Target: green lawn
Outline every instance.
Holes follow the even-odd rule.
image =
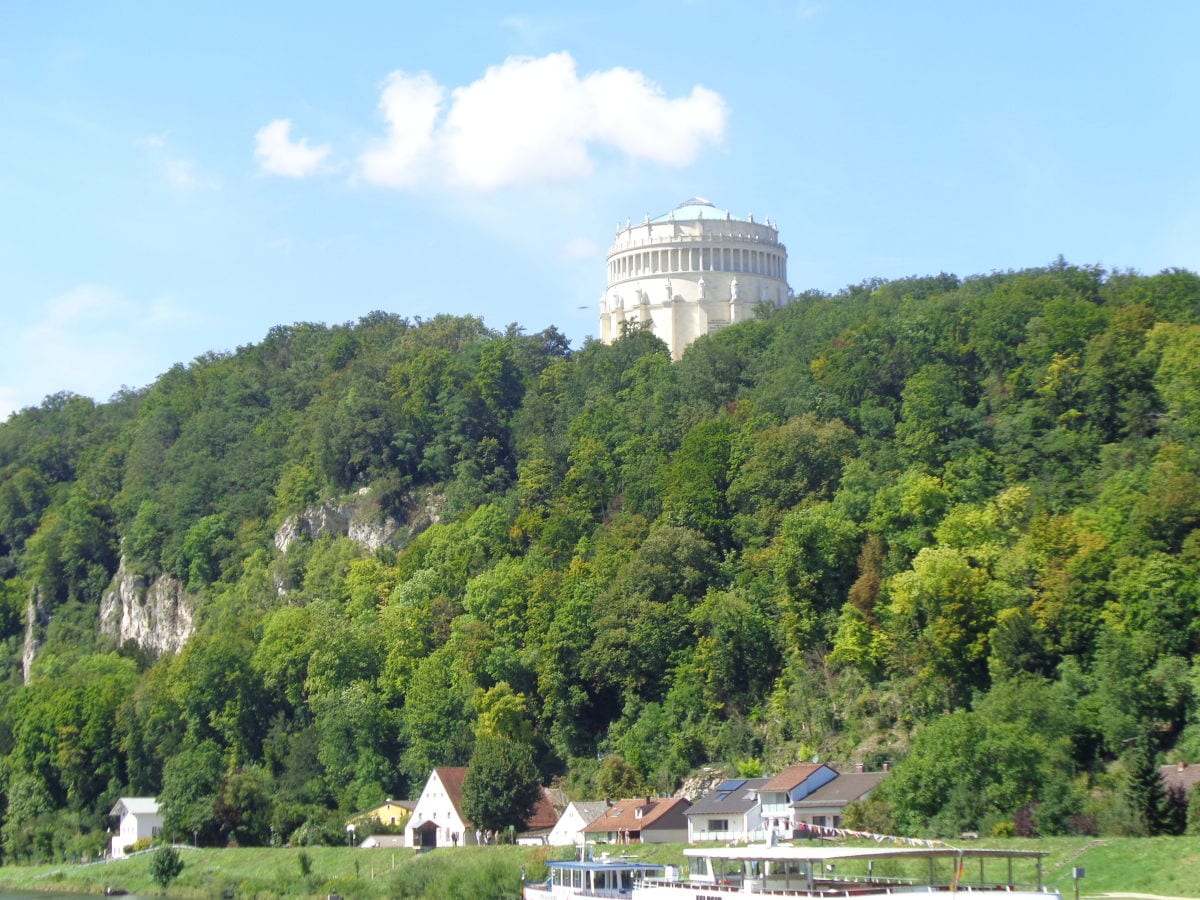
[[[570,854],[561,848],[496,847],[444,849],[418,857],[410,850],[339,848],[257,848],[214,850],[181,850],[184,871],[170,889],[172,898],[219,898],[324,897],[333,892],[348,898],[424,898],[450,900],[501,900],[518,897],[522,869],[532,878],[544,876],[543,859]],[[1066,900],[1074,897],[1071,868],[1082,867],[1087,874],[1080,884],[1081,898],[1124,892],[1200,898],[1200,837],[1138,839],[1054,838],[1034,841],[984,840],[979,845],[1046,849],[1050,853],[1042,865],[1046,882],[1059,888]],[[131,859],[99,865],[11,866],[0,868],[0,888],[73,891],[101,894],[110,885],[141,894],[161,893],[148,874],[148,854]],[[681,864],[681,845],[649,845],[625,849],[645,860]],[[300,854],[306,853],[311,864],[310,875],[302,876]]]

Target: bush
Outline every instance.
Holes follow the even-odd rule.
[[[169,884],[181,873],[184,866],[182,859],[174,847],[167,845],[159,848],[153,855],[150,865],[150,872],[152,879],[165,891]]]

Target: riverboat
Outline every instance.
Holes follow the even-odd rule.
[[[580,898],[631,898],[636,884],[648,878],[661,878],[668,872],[663,865],[640,862],[627,858],[611,858],[604,856],[597,859],[546,862],[551,874],[546,881],[535,883],[524,883],[523,900],[572,900]]]
[[[949,898],[965,900],[1062,900],[1060,892],[1042,884],[1042,851],[924,846],[849,846],[819,842],[807,843],[684,849],[689,877],[642,877],[636,883],[630,900],[732,900],[743,896],[862,900],[893,900],[906,894],[920,894],[922,900]],[[1024,882],[1016,880],[1018,867]]]

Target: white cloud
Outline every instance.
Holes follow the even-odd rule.
[[[697,85],[687,97],[671,99],[644,74],[619,67],[578,77],[574,59],[564,52],[538,58],[514,57],[488,69],[478,81],[452,90],[449,108],[441,115],[446,91],[425,72],[415,76],[396,71],[389,76],[379,103],[389,128],[385,138],[360,158],[362,175],[368,182],[405,189],[435,180],[459,187],[484,191],[512,185],[580,179],[595,171],[597,150],[615,151],[630,159],[679,166],[692,162],[704,147],[722,142],[729,110],[719,94]]]
[[[378,105],[389,127],[388,134],[382,143],[364,153],[361,159],[362,173],[366,181],[391,187],[403,188],[414,186],[422,177],[433,152],[435,128],[445,91],[427,72],[412,75],[397,71],[388,76]]]
[[[68,390],[105,401],[125,385],[139,387],[149,383],[175,361],[167,358],[169,342],[164,339],[164,333],[189,325],[192,318],[165,299],[136,302],[109,287],[83,283],[35,307],[39,317],[21,327],[5,329],[0,335],[0,422],[13,410],[40,403],[45,396]]]
[[[255,134],[255,156],[262,170],[270,174],[296,178],[303,178],[314,174],[322,169],[331,151],[328,145],[309,147],[307,139],[291,140],[290,134],[292,123],[287,119],[277,119],[263,127]]]
[[[596,133],[603,136],[630,157],[649,159],[666,165],[686,165],[694,160],[704,145],[718,143],[723,139],[727,108],[722,98],[715,92],[697,85],[688,97],[672,100],[665,97],[660,89],[640,73],[620,68],[588,76],[582,83],[588,97]]]

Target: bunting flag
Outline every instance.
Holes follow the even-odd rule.
[[[822,837],[845,839],[850,838],[872,840],[878,843],[887,843],[926,848],[943,847],[949,849],[952,845],[940,840],[907,837],[837,828],[830,826],[802,823],[797,824],[796,831],[805,832]]]

